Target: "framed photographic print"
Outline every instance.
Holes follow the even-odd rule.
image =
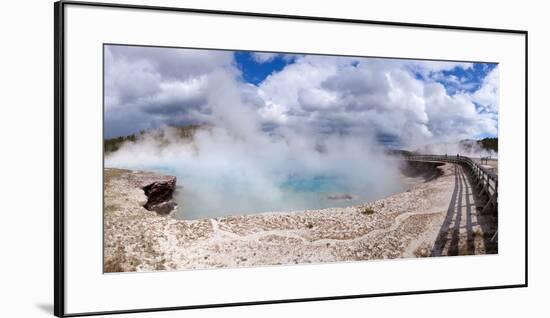
[[[131,5],[64,1],[55,3],[55,313],[58,317],[385,296],[517,287],[527,287],[527,31],[467,27]]]

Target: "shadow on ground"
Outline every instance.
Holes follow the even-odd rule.
[[[474,183],[471,176],[463,166],[455,163],[455,184],[445,219],[441,227],[432,251],[432,256],[449,256],[464,255],[487,254],[494,254],[498,253],[498,239],[492,239],[497,230],[498,210],[482,212],[486,198],[480,196],[477,190],[472,186]]]

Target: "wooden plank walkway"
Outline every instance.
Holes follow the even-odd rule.
[[[410,161],[437,162],[444,162],[453,163],[461,165],[466,172],[472,177],[473,185],[478,192],[478,196],[484,198],[485,203],[483,207],[483,212],[497,211],[498,207],[498,175],[492,171],[489,170],[470,158],[465,156],[430,155],[413,155],[405,157],[405,160]]]
[[[463,170],[471,176],[472,189],[477,191],[477,196],[482,204],[482,213],[487,214],[489,213],[498,214],[498,175],[494,172],[484,167],[471,158],[464,156],[433,155],[423,154],[406,156],[405,160],[409,161],[430,162],[441,162],[454,163],[460,165]],[[496,241],[498,238],[498,229],[493,236],[492,241]]]

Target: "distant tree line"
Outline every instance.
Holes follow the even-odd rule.
[[[386,154],[394,156],[400,156],[407,157],[415,154],[414,152],[406,150],[398,149],[387,149],[385,152]]]
[[[492,150],[496,152],[498,152],[498,138],[485,138],[483,139],[478,141],[478,144],[485,149]]]
[[[156,132],[155,137],[159,139],[162,143],[167,142],[165,135],[165,130],[159,129],[151,129],[147,130],[142,130],[137,133],[125,136],[121,136],[113,138],[108,139],[104,139],[104,149],[105,153],[114,152],[118,150],[124,143],[131,142],[135,142],[141,138],[145,135],[151,133]],[[207,127],[204,125],[188,125],[184,126],[168,126],[176,132],[176,136],[182,139],[188,139],[192,138],[198,129]]]
[[[137,134],[131,134],[133,135],[125,136],[120,136],[115,138],[107,139],[104,140],[104,150],[106,153],[113,152],[117,151],[125,142],[135,142],[137,138],[136,136]],[[140,131],[137,135],[142,135],[146,132],[144,131]]]

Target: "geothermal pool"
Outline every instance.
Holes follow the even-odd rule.
[[[348,176],[328,175],[288,175],[275,182],[267,182],[232,176],[221,176],[214,178],[207,176],[202,179],[193,174],[183,174],[171,169],[157,167],[149,170],[176,176],[177,180],[176,190],[174,194],[178,207],[174,214],[175,218],[188,220],[270,212],[284,212],[317,209],[353,206],[371,201],[404,191],[420,180],[416,178],[409,178],[402,176],[396,184],[379,186],[366,179],[364,184],[355,179],[350,181]]]

